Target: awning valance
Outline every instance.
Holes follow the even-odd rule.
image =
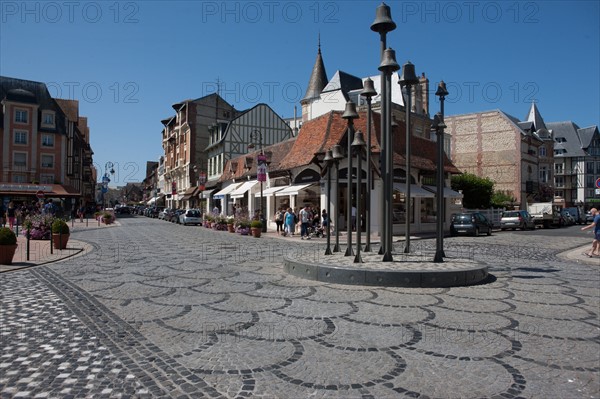
[[[230,197],[233,199],[240,198],[244,197],[247,191],[248,191],[257,184],[260,183],[256,180],[251,180],[253,181],[247,181],[240,185],[240,186],[230,193]]]
[[[240,186],[240,183],[234,183],[222,189],[218,192],[213,195],[213,198],[220,199],[224,198],[224,196],[229,194],[235,190],[236,188]]]
[[[450,188],[444,186],[443,191],[443,197],[446,198],[462,198],[464,197],[462,193],[455,191]],[[424,186],[422,187],[426,189],[434,194],[434,197],[437,193],[437,187],[433,186]]]
[[[306,184],[300,184],[288,186],[281,190],[275,193],[276,196],[282,196],[297,195],[300,191],[305,189],[313,184],[314,183],[310,183]]]
[[[436,196],[431,192],[420,187],[420,186],[413,184],[412,183],[410,187],[411,193],[411,197],[416,198],[414,197],[432,198]],[[393,187],[395,188],[393,189],[406,194],[407,188],[406,184],[402,183],[394,183]]]
[[[263,190],[263,197],[269,196],[289,186],[279,186],[275,187],[271,187]],[[255,197],[259,197],[261,194],[262,193],[259,192],[255,193]]]
[[[215,191],[215,189],[209,189],[211,190],[206,190],[202,191],[201,196],[201,198],[206,199],[210,198],[211,193]]]

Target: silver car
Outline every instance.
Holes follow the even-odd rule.
[[[535,229],[535,224],[531,215],[527,211],[521,210],[517,210],[513,211],[507,211],[503,212],[500,222],[501,230],[505,230],[510,229],[515,230],[518,228],[521,230],[531,229]]]
[[[196,209],[189,209],[185,211],[180,215],[179,216],[179,223],[185,225],[192,224],[196,225],[200,225],[202,223],[201,214],[200,210]]]

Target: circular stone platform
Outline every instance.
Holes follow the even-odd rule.
[[[354,256],[344,256],[344,252],[338,252],[331,255],[315,255],[313,251],[309,254],[303,251],[284,256],[284,271],[295,276],[306,279],[336,284],[377,286],[398,287],[411,287],[434,288],[473,285],[479,283],[488,277],[488,267],[484,263],[469,259],[445,258],[443,263],[433,263],[434,254],[421,252],[408,254],[400,253],[393,253],[393,262],[381,262],[382,254],[361,252],[363,263],[354,263]]]

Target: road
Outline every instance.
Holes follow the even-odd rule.
[[[474,258],[488,263],[493,277],[484,285],[446,289],[414,289],[332,285],[295,278],[282,272],[281,254],[301,248],[311,257],[323,253],[323,242],[264,237],[258,239],[191,226],[186,227],[142,217],[120,219],[121,227],[75,232],[73,239],[88,242],[94,249],[78,257],[50,265],[1,274],[0,340],[0,397],[149,397],[368,398],[431,397],[600,398],[600,266],[566,261],[557,254],[588,243],[592,237],[574,228],[524,232],[498,232],[491,236],[446,238],[447,255]],[[414,240],[414,250],[432,251],[436,240]]]

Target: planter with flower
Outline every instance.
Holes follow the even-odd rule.
[[[248,219],[244,218],[239,218],[236,222],[236,230],[239,234],[244,235],[248,235],[250,232],[250,222]]]
[[[108,212],[106,212],[102,214],[102,222],[108,225],[114,222],[114,215]]]
[[[235,233],[235,230],[234,219],[232,216],[231,218],[227,218],[227,228],[230,233]]]
[[[94,218],[98,221],[102,220],[101,219],[102,212],[96,211],[94,214]]]
[[[256,238],[258,238],[261,236],[262,228],[262,222],[258,220],[253,220],[251,223],[251,228],[252,236]]]
[[[224,217],[218,216],[218,218],[217,216],[212,224],[212,228],[215,230],[222,231],[227,231],[227,221]]]
[[[51,230],[55,217],[51,215],[45,215],[38,214],[34,215],[30,215],[26,217],[23,223],[23,228],[22,232],[23,236],[29,235],[30,240],[41,240],[50,239]]]
[[[55,249],[65,249],[67,245],[68,240],[70,236],[70,230],[68,224],[64,220],[60,219],[55,219],[52,225],[52,235],[53,245]]]
[[[8,265],[12,264],[13,258],[17,248],[17,238],[14,232],[10,228],[6,227],[0,227],[0,264]]]
[[[212,215],[207,214],[204,218],[204,227],[209,228],[211,228],[212,224],[214,220],[214,218]]]

